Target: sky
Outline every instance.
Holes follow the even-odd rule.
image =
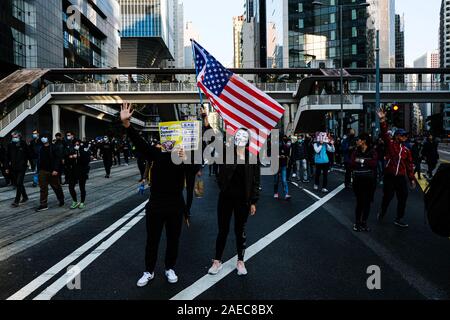
[[[233,44],[232,17],[243,14],[244,10],[244,0],[183,0],[184,4],[184,9],[185,21],[192,21],[195,27],[200,34],[200,44],[227,67],[231,67],[233,60]],[[413,66],[413,61],[428,51],[432,51],[438,48],[438,38],[440,6],[442,0],[396,0],[396,12],[399,14],[405,14],[405,52],[407,65]]]

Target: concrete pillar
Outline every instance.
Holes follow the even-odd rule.
[[[79,136],[78,138],[82,140],[85,138],[86,138],[86,117],[85,115],[81,115],[78,120],[79,120]]]
[[[60,109],[59,105],[51,105],[52,113],[52,120],[53,124],[52,139],[54,138],[56,133],[61,132],[60,121]]]
[[[283,106],[285,109],[285,111],[283,119],[283,135],[288,134],[287,130],[289,129],[290,117],[290,105],[288,104],[284,104]]]

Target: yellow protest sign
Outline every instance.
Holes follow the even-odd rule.
[[[185,151],[197,150],[199,147],[201,132],[200,130],[201,126],[201,121],[175,121],[173,122],[163,122],[159,124],[160,142],[161,140],[162,150],[164,152],[171,152],[175,148],[180,146],[184,148]]]

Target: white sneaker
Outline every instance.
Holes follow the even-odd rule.
[[[330,191],[328,189],[324,188],[322,190],[323,193],[327,193]]]
[[[237,266],[237,272],[238,276],[246,276],[247,274],[248,273],[246,267],[245,269],[245,265],[243,261],[238,261]]]
[[[137,285],[138,287],[142,287],[146,286],[149,282],[149,281],[153,280],[154,276],[154,273],[144,272],[143,276],[138,280]]]
[[[216,275],[221,271],[223,267],[221,262],[217,260],[214,260],[213,263],[212,267],[209,269],[208,274],[212,275]]]
[[[167,270],[166,269],[165,274],[169,283],[173,284],[178,282],[178,278],[177,275],[176,275],[174,270],[170,269],[171,270]]]
[[[318,191],[317,190],[319,189],[318,185],[314,185],[314,190]]]

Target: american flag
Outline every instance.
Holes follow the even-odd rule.
[[[257,155],[265,143],[271,131],[278,123],[284,113],[284,108],[268,95],[261,91],[245,80],[229,71],[196,42],[192,39],[193,51],[197,75],[197,85],[209,99],[211,104],[224,120],[227,132],[233,136],[241,128],[249,130],[251,134],[251,138],[249,151],[255,155]]]

